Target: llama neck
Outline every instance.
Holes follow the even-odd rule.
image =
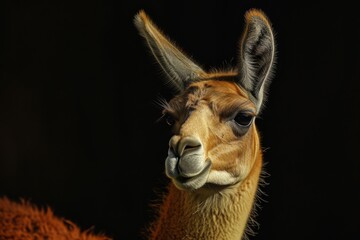
[[[198,194],[191,192],[178,190],[172,183],[169,186],[168,192],[159,210],[159,217],[150,228],[151,234],[150,240],[165,240],[170,239],[174,240],[181,239],[213,239],[224,240],[241,239],[244,234],[251,211],[253,207],[262,165],[262,157],[260,151],[248,177],[240,183],[231,187],[215,192],[210,192]]]

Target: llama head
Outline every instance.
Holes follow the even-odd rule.
[[[178,188],[192,191],[217,186],[224,187],[231,186],[244,180],[249,174],[260,151],[260,145],[259,138],[255,124],[255,120],[263,107],[274,64],[275,54],[275,45],[273,33],[270,22],[263,12],[258,10],[249,10],[245,15],[245,27],[240,42],[237,66],[233,70],[219,71],[205,71],[165,36],[151,20],[144,11],[140,11],[135,17],[134,22],[139,32],[144,38],[153,55],[163,70],[171,84],[178,92],[169,102],[165,103],[163,112],[167,121],[172,127],[173,135],[169,142],[168,156],[165,161],[165,170],[166,174]]]

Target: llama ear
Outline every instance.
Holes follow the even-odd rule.
[[[249,92],[251,97],[257,108],[257,113],[259,113],[263,105],[266,95],[275,61],[275,44],[274,37],[271,25],[268,19],[262,11],[258,10],[249,10],[245,15],[246,24],[243,35],[241,39],[240,49],[239,70],[239,76],[238,83]]]
[[[176,89],[181,91],[191,82],[196,80],[205,73],[203,70],[188,57],[165,36],[157,27],[146,14],[142,9],[134,18],[134,23],[137,28],[139,32],[145,39],[151,51],[155,58],[162,68],[168,77],[171,83]]]

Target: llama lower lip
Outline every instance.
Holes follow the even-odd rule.
[[[190,178],[198,175],[203,171],[206,166],[206,161],[203,160],[205,160],[202,152],[197,154],[193,154],[193,151],[192,154],[183,154],[178,160],[176,164],[177,171],[179,175],[186,178]]]
[[[205,162],[205,166],[201,172],[195,176],[189,177],[178,176],[178,177],[174,179],[177,186],[184,189],[197,189],[203,186],[206,182],[208,174],[210,170],[212,164],[210,160],[206,160]]]

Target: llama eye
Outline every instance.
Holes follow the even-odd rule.
[[[239,126],[244,127],[249,127],[252,122],[252,121],[254,117],[254,116],[247,112],[239,112],[234,118],[234,120]]]
[[[175,118],[172,116],[168,114],[166,115],[165,116],[165,120],[168,125],[171,126],[175,124]]]

